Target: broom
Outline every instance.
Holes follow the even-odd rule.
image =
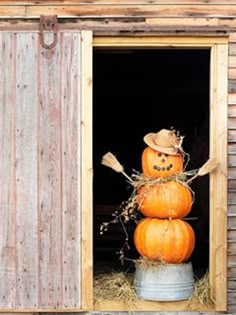
[[[115,171],[119,173],[122,173],[132,184],[133,180],[124,172],[124,168],[123,167],[116,158],[111,152],[108,152],[102,157],[101,164],[111,168]]]
[[[220,164],[218,160],[215,158],[210,158],[198,171],[195,175],[186,181],[186,185],[187,184],[191,182],[196,178],[199,176],[203,176],[211,172],[216,169],[219,165]]]

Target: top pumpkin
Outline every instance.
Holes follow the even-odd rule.
[[[149,177],[167,177],[174,174],[178,173],[183,170],[183,157],[180,155],[170,155],[154,150],[150,147],[146,147],[143,152],[142,155],[142,169],[144,174]]]
[[[183,137],[177,136],[174,130],[169,130],[163,129],[156,133],[150,133],[144,136],[144,142],[149,146],[144,149],[142,156],[142,169],[144,174],[149,177],[167,177],[171,175],[176,174],[183,170],[183,149],[181,148]]]

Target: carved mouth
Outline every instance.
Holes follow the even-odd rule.
[[[171,170],[171,169],[173,166],[173,164],[170,164],[166,167],[155,165],[154,164],[153,168],[158,171],[167,171]]]

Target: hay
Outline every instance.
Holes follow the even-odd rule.
[[[133,284],[133,274],[129,274],[122,272],[116,272],[118,273],[104,274],[96,275],[94,281],[94,298],[95,302],[101,302],[102,300],[121,301],[125,303],[131,307],[134,306],[138,298],[135,291]]]
[[[135,265],[139,267],[145,269],[146,267],[146,269],[155,267],[162,266],[166,264],[164,261],[156,260],[151,260],[147,258],[143,257],[140,258],[135,261]]]
[[[194,286],[194,290],[192,295],[189,300],[189,305],[191,308],[191,304],[199,304],[203,305],[207,307],[214,305],[214,302],[211,297],[210,287],[209,280],[209,274],[208,272],[201,278],[196,280]]]
[[[101,302],[105,300],[122,302],[129,306],[130,310],[135,309],[137,301],[140,300],[135,291],[133,282],[134,278],[134,274],[130,273],[118,272],[113,273],[96,275],[94,281],[94,302]],[[187,309],[191,310],[194,309],[200,305],[207,309],[211,309],[214,304],[214,302],[211,298],[209,280],[209,275],[207,272],[203,277],[197,280],[194,285],[194,290],[192,295],[189,299]],[[161,262],[150,261],[142,259],[136,261],[136,263],[140,264],[146,268],[156,266],[162,264]]]

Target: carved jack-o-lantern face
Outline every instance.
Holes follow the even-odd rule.
[[[143,172],[146,176],[155,177],[167,177],[171,175],[175,174],[183,170],[183,157],[180,155],[171,155],[157,151],[149,147],[146,147],[143,152],[142,155],[142,166]]]

